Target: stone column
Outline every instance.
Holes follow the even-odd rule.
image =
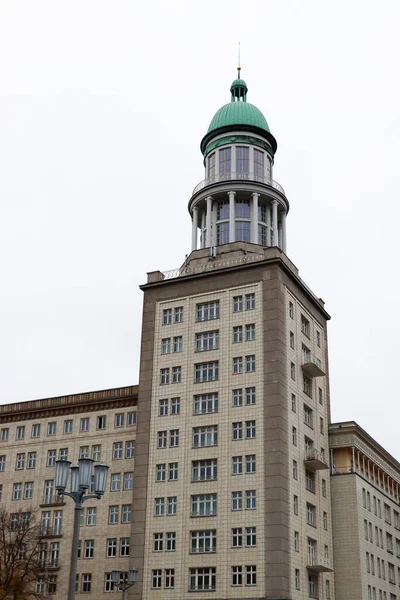
[[[272,221],[273,237],[272,244],[273,246],[277,246],[279,245],[278,234],[278,204],[277,200],[272,200]]]
[[[259,243],[258,236],[258,202],[259,194],[255,192],[252,195],[252,201],[251,224],[251,234],[250,239],[251,243],[257,244]]]
[[[192,223],[192,251],[197,250],[197,239],[198,219],[198,209],[196,206],[193,210]]]
[[[283,211],[281,216],[282,230],[282,249],[286,254],[286,213],[284,212]]]
[[[211,245],[211,214],[212,198],[213,197],[209,196],[206,199],[207,204],[206,213],[206,240],[205,247],[210,247]]]
[[[204,232],[205,228],[206,220],[205,211],[205,207],[202,211],[201,228],[201,247],[204,248],[206,247],[205,240]]]
[[[234,191],[230,191],[229,193],[228,191],[229,201],[229,243],[235,242],[235,198],[236,192]]]
[[[269,203],[266,207],[266,216],[267,236],[267,246],[272,246],[271,239],[271,207]]]

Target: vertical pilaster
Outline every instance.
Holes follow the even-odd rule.
[[[287,253],[286,238],[286,212],[282,212],[281,218],[282,220],[282,248],[283,252]]]
[[[250,239],[251,243],[257,244],[259,243],[258,238],[258,202],[259,194],[255,192],[252,195],[252,201],[251,224],[251,235]]]
[[[229,201],[229,243],[231,243],[235,241],[235,198],[236,192],[234,191],[230,191],[229,193],[228,191]]]
[[[197,250],[197,239],[198,219],[198,209],[196,206],[193,210],[192,223],[192,251]]]
[[[277,200],[272,200],[272,221],[273,237],[272,244],[273,246],[277,246],[279,245],[278,234],[278,204]]]
[[[207,206],[206,211],[206,240],[205,247],[210,247],[211,245],[211,217],[212,197],[210,196],[209,195],[206,199]]]
[[[202,212],[201,227],[201,247],[204,248],[206,247],[205,238],[204,232],[206,224],[206,219],[205,210],[204,208]]]

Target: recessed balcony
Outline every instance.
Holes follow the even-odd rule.
[[[327,461],[324,454],[323,454],[314,448],[309,450],[306,450],[305,457],[304,461],[307,468],[313,471],[321,470],[325,470],[329,468]]]
[[[302,360],[301,364],[304,374],[311,378],[316,377],[324,376],[325,373],[322,367],[322,363],[320,359],[309,353],[302,355]]]
[[[275,189],[285,197],[285,193],[283,187],[277,182],[267,177],[265,177],[249,172],[244,173],[236,172],[226,173],[228,174],[215,175],[210,177],[197,184],[192,193],[192,197],[198,192],[207,187],[216,184],[231,181],[253,181],[267,185]]]
[[[308,556],[307,563],[307,569],[312,572],[316,573],[327,572],[332,572],[333,570],[331,561],[328,557],[322,556]]]

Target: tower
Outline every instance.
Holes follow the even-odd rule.
[[[333,598],[332,547],[328,443],[328,426],[330,418],[326,324],[329,318],[322,301],[305,285],[286,253],[286,216],[290,207],[282,187],[273,180],[273,165],[277,144],[261,111],[247,101],[247,84],[239,77],[231,86],[231,101],[217,111],[201,144],[206,178],[195,187],[188,205],[192,221],[192,252],[177,270],[148,272],[148,282],[141,287],[144,297],[135,464],[132,563],[142,575],[131,597],[145,600],[203,598],[279,599]]]

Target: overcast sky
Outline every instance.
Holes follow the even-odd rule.
[[[291,206],[287,224],[288,254],[307,284],[323,299],[332,318],[329,328],[332,420],[355,420],[400,460],[398,436],[400,413],[398,386],[400,323],[399,297],[400,135],[399,35],[400,5],[399,1],[251,1],[218,0],[184,1],[17,1],[0,0],[0,270],[0,404],[138,383],[142,297],[138,285],[146,281],[146,271],[177,268],[190,250],[191,229],[187,206],[193,187],[204,177],[199,144],[215,111],[230,99],[229,87],[236,74],[238,41],[242,49],[242,75],[249,87],[248,100],[262,110],[278,143],[274,177],[284,187]]]

